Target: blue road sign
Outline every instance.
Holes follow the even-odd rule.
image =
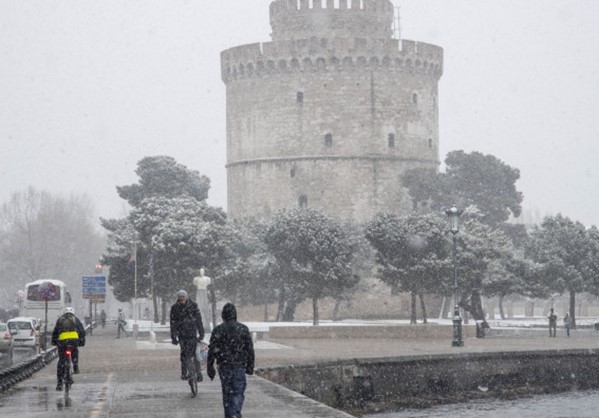
[[[106,295],[106,276],[82,276],[82,295],[84,299],[104,299]]]

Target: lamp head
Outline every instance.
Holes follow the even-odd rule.
[[[445,211],[446,215],[449,217],[450,221],[450,229],[453,234],[455,234],[460,231],[459,230],[459,222],[460,216],[463,212],[464,211],[459,209],[454,205],[449,209]]]

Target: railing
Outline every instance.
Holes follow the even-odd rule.
[[[36,372],[42,369],[47,364],[57,357],[57,348],[54,347],[39,354],[34,358],[24,361],[18,364],[14,365],[7,369],[0,371],[0,393],[5,391],[16,384],[32,376]]]
[[[27,360],[0,371],[0,393],[2,393],[18,383],[31,377],[35,373],[53,361],[58,355],[57,347],[54,347],[42,352],[32,359]],[[92,326],[95,327],[96,323],[95,322],[85,327],[86,331],[89,331]]]

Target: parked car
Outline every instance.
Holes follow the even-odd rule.
[[[13,337],[9,330],[7,323],[0,323],[0,353],[7,356],[12,360],[14,350],[14,346]]]
[[[40,323],[38,319],[31,317],[19,317],[8,320],[7,323],[8,327],[13,337],[14,347],[30,347],[35,351],[39,344],[39,337]]]

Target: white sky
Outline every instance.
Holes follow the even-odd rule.
[[[6,201],[10,193],[31,186],[55,192],[88,192],[96,202],[98,217],[122,216],[124,206],[114,186],[135,183],[136,162],[145,156],[165,154],[211,178],[210,204],[226,207],[225,134],[225,87],[220,78],[220,51],[237,45],[270,40],[268,0],[0,0],[0,202]],[[486,152],[521,170],[521,179],[516,185],[525,194],[524,207],[544,215],[560,212],[587,225],[599,224],[599,105],[595,103],[599,85],[599,0],[395,0],[401,4],[403,38],[438,44],[445,50],[445,71],[440,83],[440,105],[441,158],[454,149]]]

